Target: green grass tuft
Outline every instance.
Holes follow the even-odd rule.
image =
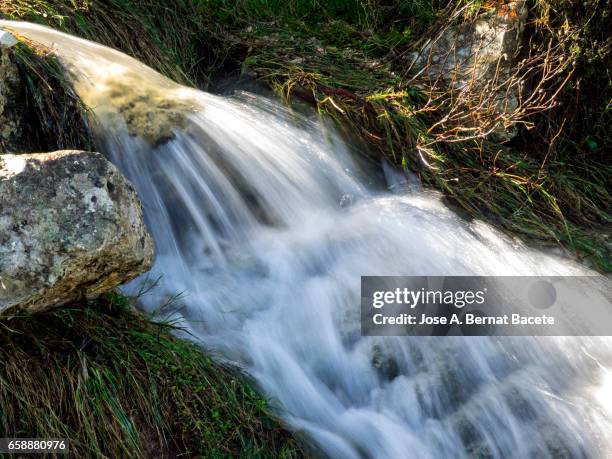
[[[23,113],[23,132],[20,136],[24,139],[23,152],[42,152],[69,149],[91,150],[93,146],[92,136],[87,121],[87,109],[76,95],[63,67],[59,63],[56,57],[37,45],[20,42],[12,50],[22,83],[23,91],[20,102]]]
[[[97,301],[70,306],[44,313],[0,320],[0,426],[4,437],[68,438],[73,457],[284,457],[303,457],[303,452],[291,435],[270,412],[267,402],[256,394],[249,382],[235,370],[214,362],[194,345],[173,336],[174,328],[168,324],[151,322],[131,307],[131,301],[114,292]]]

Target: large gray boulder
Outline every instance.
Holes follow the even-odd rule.
[[[113,165],[98,153],[74,151],[60,151],[46,154],[0,155],[0,314],[9,315],[18,310],[39,311],[84,298],[93,298],[147,271],[152,266],[154,247],[144,223],[141,206],[135,190]]]

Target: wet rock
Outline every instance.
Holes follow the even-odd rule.
[[[399,367],[396,360],[392,356],[385,352],[379,344],[374,344],[372,351],[372,357],[371,362],[373,367],[379,372],[380,376],[386,380],[391,381],[399,375]]]
[[[133,188],[114,166],[98,153],[71,151],[60,151],[46,154],[0,155],[0,314],[9,314],[19,308],[32,312],[43,310],[83,298],[92,298],[132,279],[150,268],[153,261],[153,242],[145,227],[140,203]]]
[[[11,152],[15,151],[15,141],[20,138],[21,126],[21,105],[19,101],[21,86],[18,70],[14,60],[13,47],[18,43],[13,35],[0,29],[0,151],[5,152]]]

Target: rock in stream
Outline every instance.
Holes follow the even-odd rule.
[[[147,271],[153,263],[154,244],[145,226],[140,202],[134,189],[115,167],[99,153],[75,151],[59,151],[45,154],[0,155],[0,314],[7,315],[18,309],[36,312],[84,298],[93,298]]]

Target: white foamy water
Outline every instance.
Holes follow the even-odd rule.
[[[612,344],[609,338],[377,337],[361,337],[359,325],[360,275],[562,275],[586,273],[572,262],[516,245],[482,222],[464,222],[444,206],[436,194],[416,191],[407,178],[386,166],[387,187],[372,184],[354,161],[354,155],[334,130],[319,120],[297,114],[267,99],[243,92],[229,99],[178,86],[119,52],[38,26],[0,21],[30,38],[54,48],[66,65],[72,66],[77,91],[97,115],[98,146],[131,179],[143,200],[147,222],[157,244],[157,260],[149,279],[161,278],[159,286],[144,297],[144,306],[153,311],[171,295],[184,294],[165,311],[184,320],[183,324],[204,346],[250,372],[290,424],[313,439],[321,453],[336,458],[547,458],[607,458],[612,450]],[[142,95],[151,112],[144,119],[166,115],[155,107],[178,109],[183,115],[171,141],[147,142],[131,134],[121,115],[126,89]],[[126,288],[139,289],[142,279]]]

